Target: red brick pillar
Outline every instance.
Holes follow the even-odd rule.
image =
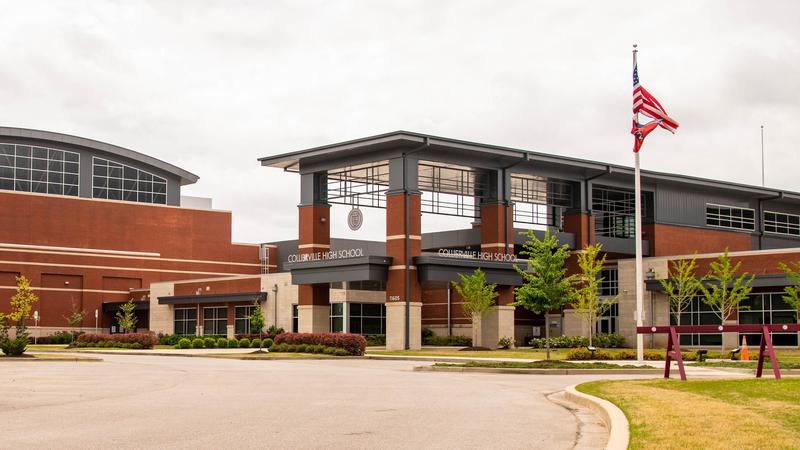
[[[387,193],[386,224],[387,238],[386,236],[387,255],[393,259],[388,272],[386,292],[386,319],[387,349],[394,350],[406,348],[406,317],[409,317],[408,348],[419,349],[421,345],[421,289],[416,268],[413,264],[413,258],[421,254],[421,194],[417,192],[407,193]],[[408,279],[408,312],[406,306],[406,231],[408,232],[408,260],[410,267]],[[408,213],[409,227],[406,229],[406,198],[408,203]]]
[[[513,206],[500,202],[489,202],[482,204],[480,208],[481,220],[481,251],[485,253],[509,254],[514,252],[515,237],[513,229]],[[497,299],[497,308],[479,319],[473,318],[473,345],[494,348],[502,337],[514,338],[514,311],[515,307],[510,305],[514,300],[514,286],[500,285],[496,288],[499,295]]]
[[[330,233],[329,229],[330,211],[330,205],[326,204],[299,205],[299,234],[298,255],[330,251]],[[329,332],[330,307],[329,298],[329,284],[298,285],[298,322],[299,332]]]

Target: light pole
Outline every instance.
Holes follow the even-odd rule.
[[[35,326],[37,329],[37,331],[34,337],[34,344],[36,344],[38,340],[39,330],[38,324],[40,316],[38,310],[36,310],[33,315],[35,324]]]
[[[98,321],[99,317],[99,313],[98,309],[95,309],[94,313],[95,319],[95,332],[98,333],[99,333],[99,325]]]

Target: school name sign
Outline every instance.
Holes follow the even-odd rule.
[[[287,259],[287,263],[311,262],[316,261],[334,260],[351,258],[362,257],[364,256],[363,248],[357,248],[353,249],[348,249],[329,251],[322,251],[289,255]]]

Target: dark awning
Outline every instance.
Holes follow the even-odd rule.
[[[522,284],[522,278],[514,268],[515,264],[525,269],[527,262],[521,260],[516,263],[512,262],[489,261],[480,259],[430,256],[420,256],[414,258],[414,264],[417,268],[420,282],[433,281],[441,282],[460,281],[459,274],[468,275],[472,273],[479,267],[485,274],[487,282],[502,285],[518,286]]]
[[[286,264],[292,273],[292,284],[313,284],[352,281],[379,281],[386,282],[388,270],[393,258],[382,256],[365,256],[361,257],[302,262]]]
[[[245,293],[236,293],[218,294],[196,295],[170,296],[158,297],[158,304],[170,304],[177,305],[194,304],[222,303],[241,302],[248,302],[253,303],[257,301],[265,301],[267,294],[266,292],[249,292]]]
[[[102,311],[105,313],[114,313],[120,310],[120,306],[128,302],[102,302]],[[138,301],[134,302],[135,306],[135,311],[148,311],[150,305],[148,301]]]

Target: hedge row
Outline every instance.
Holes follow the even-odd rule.
[[[275,344],[269,348],[270,352],[293,352],[302,353],[323,354],[337,356],[348,356],[351,354],[348,350],[341,348],[327,347],[323,345],[297,344],[298,345],[292,344],[282,343],[280,344]]]
[[[85,333],[78,336],[74,345],[78,347],[78,343],[85,343],[86,347],[96,346],[91,344],[108,343],[125,344],[131,344],[138,343],[145,349],[149,349],[158,343],[158,338],[153,333],[137,333],[115,334]]]
[[[366,347],[366,340],[362,335],[346,333],[283,333],[275,337],[275,344],[282,344],[297,345],[301,344],[312,345],[322,345],[326,347],[340,348],[345,350],[351,355],[360,356],[364,354]]]
[[[549,338],[550,348],[570,348],[589,347],[589,337],[581,336],[559,336]],[[592,345],[598,348],[622,348],[626,346],[626,341],[624,337],[618,334],[601,334],[593,335]],[[534,338],[529,341],[529,345],[534,348],[546,348],[547,338]]]
[[[637,355],[635,350],[622,350],[615,353],[600,349],[595,351],[594,354],[586,348],[576,348],[569,351],[566,356],[566,360],[636,360]],[[665,351],[645,351],[643,355],[644,360],[655,361],[661,361],[665,359]],[[698,361],[698,354],[694,351],[680,352],[684,361]],[[710,354],[709,356],[713,358],[719,357],[719,354]]]
[[[112,348],[135,349],[142,349],[144,348],[142,344],[138,342],[130,343],[108,341],[92,342],[85,342],[77,341],[70,345],[71,347],[82,348]]]
[[[249,338],[235,339],[227,339],[223,337],[218,338],[210,337],[183,337],[173,346],[177,349],[186,349],[193,348],[197,349],[204,348],[268,348],[273,345],[273,339],[267,338],[262,341],[257,338],[251,341]]]
[[[73,342],[77,336],[83,334],[83,332],[71,331],[58,331],[48,336],[42,336],[34,338],[34,336],[28,336],[29,342],[31,344],[35,343],[44,345],[51,344],[69,344]]]

